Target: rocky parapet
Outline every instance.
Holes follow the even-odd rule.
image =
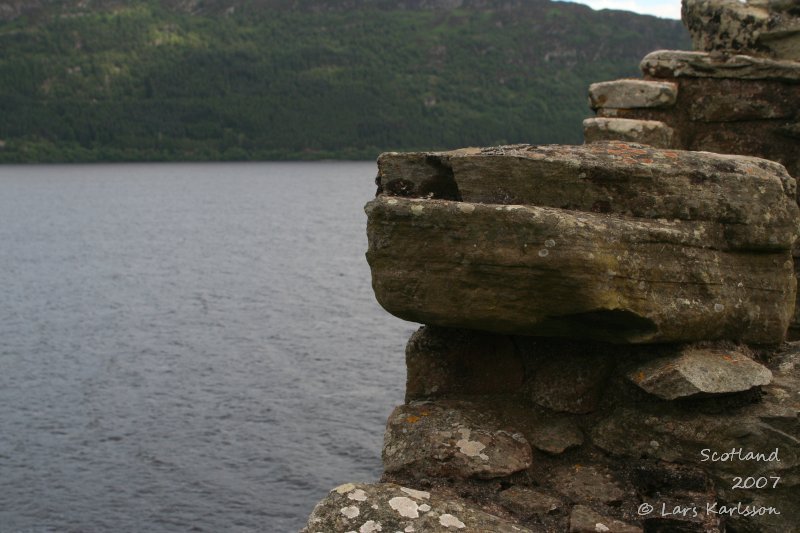
[[[800,5],[791,0],[749,0],[745,2],[737,0],[682,0],[682,18],[692,37],[693,46],[696,50],[711,52],[717,51],[764,56],[785,59],[800,60]]]
[[[761,160],[653,149],[636,145],[614,143],[575,147],[502,147],[485,151],[382,155],[379,178],[382,194],[367,206],[370,263],[376,297],[387,310],[404,319],[430,324],[524,335],[573,336],[628,343],[683,342],[711,339],[730,339],[765,344],[781,342],[794,309],[795,283],[790,251],[798,223],[793,181],[780,166]],[[753,197],[765,198],[763,207],[749,206]]]

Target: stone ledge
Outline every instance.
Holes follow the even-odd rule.
[[[795,280],[790,251],[743,253],[721,251],[725,237],[694,222],[664,222],[550,208],[401,198],[381,196],[367,205],[369,250],[366,257],[371,268],[376,298],[387,311],[406,320],[428,324],[524,335],[569,336],[624,343],[680,342],[713,339],[728,339],[761,344],[780,343],[792,315],[795,297]]]
[[[661,50],[647,54],[639,65],[644,75],[656,78],[679,78],[684,77],[707,78],[727,78],[757,80],[777,80],[794,83],[800,83],[800,61],[777,60],[741,55],[712,54],[704,52],[696,52]]]
[[[589,86],[589,95],[590,107],[595,110],[599,108],[657,108],[673,106],[676,101],[678,88],[675,83],[628,79],[622,79],[613,81],[595,83]]]

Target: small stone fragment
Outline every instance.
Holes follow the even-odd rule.
[[[741,392],[755,387],[769,384],[773,378],[770,370],[736,350],[729,350],[687,347],[682,349],[673,356],[662,357],[645,363],[628,372],[627,378],[642,389],[663,399],[670,400],[702,394],[708,395]]]

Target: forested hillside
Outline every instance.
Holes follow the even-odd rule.
[[[442,148],[503,143],[581,143],[581,120],[588,115],[586,96],[588,83],[638,74],[637,64],[644,54],[657,48],[688,48],[690,42],[679,22],[613,11],[595,12],[581,5],[540,0],[355,0],[101,1],[0,2],[0,161],[178,160],[324,158],[374,158],[380,151]]]

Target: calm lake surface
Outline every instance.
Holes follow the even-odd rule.
[[[0,166],[0,532],[298,531],[317,501],[340,482],[375,480],[379,474],[383,426],[392,407],[402,402],[405,377],[403,345],[416,326],[389,316],[374,300],[364,253],[366,249],[364,203],[374,195],[375,163],[315,163],[163,164]]]

